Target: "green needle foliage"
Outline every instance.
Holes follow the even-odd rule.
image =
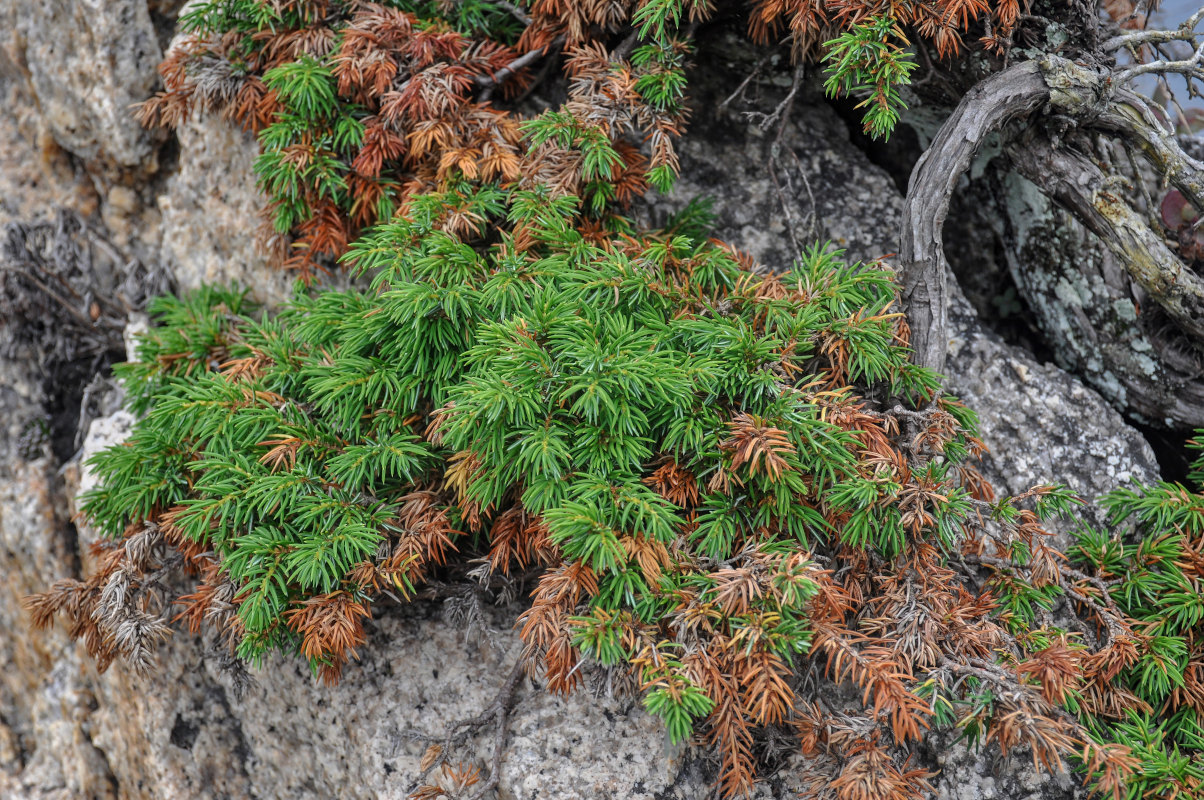
[[[177,127],[198,111],[217,113],[256,135],[261,149],[254,171],[269,206],[259,237],[275,260],[307,277],[330,266],[365,229],[389,220],[417,195],[447,191],[459,182],[518,182],[524,190],[542,186],[579,198],[594,216],[605,219],[650,188],[668,192],[681,168],[674,143],[687,128],[687,69],[698,27],[730,19],[733,10],[702,0],[492,2],[488,0],[206,0],[189,4],[179,23],[185,36],[160,67],[165,89],[138,110],[144,124]],[[808,0],[755,0],[740,12],[756,45],[786,48],[794,62],[828,60],[828,93],[866,93],[866,126],[875,137],[889,134],[903,105],[898,92],[916,65],[906,57],[904,29],[945,57],[959,52],[963,35],[986,25],[985,46],[1004,52],[1020,15],[1019,0],[921,0],[884,9],[874,2],[813,3]],[[537,89],[548,110],[524,117],[518,101]]]
[[[898,42],[907,45],[907,39],[895,21],[890,16],[882,16],[854,26],[826,44],[829,49],[825,58],[828,77],[825,82],[825,90],[829,96],[838,97],[845,94],[866,96],[856,107],[864,109],[864,130],[875,139],[889,136],[898,120],[901,111],[908,108],[899,95],[899,88],[910,83],[910,74],[917,66]]]
[[[527,660],[542,667],[555,691],[578,684],[582,658],[633,674],[674,742],[705,728],[723,753],[728,793],[750,786],[756,767],[749,745],[752,727],[783,721],[792,711],[791,666],[820,642],[843,647],[854,602],[815,559],[891,562],[921,539],[950,548],[972,508],[960,463],[975,446],[970,413],[935,394],[936,377],[909,362],[892,273],[814,247],[789,273],[750,273],[733,252],[706,237],[706,206],[690,205],[662,231],[600,233],[573,197],[463,183],[450,192],[418,196],[405,216],[353,244],[346,259],[372,280],[363,290],[303,291],[271,316],[257,311],[240,291],[211,289],[154,303],[155,326],[139,344],[138,360],[119,369],[138,420],[128,439],[91,460],[102,485],[83,499],[83,514],[115,543],[90,583],[67,582],[30,603],[41,624],[65,610],[102,664],[119,655],[146,660],[147,640],[117,632],[145,609],[134,589],[115,596],[109,584],[139,586],[148,548],[171,544],[200,579],[195,592],[177,600],[188,627],[215,626],[241,658],[254,662],[271,650],[300,654],[332,681],[366,638],[361,622],[384,592],[407,596],[455,551],[483,553],[497,576],[535,568],[544,570],[522,623]],[[915,452],[937,454],[905,467],[887,403],[918,409]],[[898,739],[918,736],[921,704],[899,683]],[[877,671],[835,658],[858,681],[881,680]],[[849,385],[872,387],[879,401],[860,400]]]
[[[175,535],[214,552],[239,593],[240,655],[253,661],[268,649],[297,650],[300,638],[282,619],[291,602],[343,588],[358,565],[373,558],[414,490],[437,487],[440,467],[458,502],[446,508],[450,526],[471,528],[518,501],[527,514],[543,517],[552,544],[599,575],[598,595],[609,613],[644,602],[647,615],[657,613],[648,598],[659,577],[630,572],[621,536],[637,530],[649,546],[671,547],[685,522],[679,509],[641,482],[656,459],[672,458],[699,480],[730,484],[731,456],[724,450],[732,412],[791,432],[763,474],[750,469],[746,497],[736,508],[724,493],[705,493],[692,542],[709,561],[729,561],[751,528],[773,527],[793,543],[827,539],[829,528],[816,510],[792,501],[797,494],[828,493],[835,507],[874,508],[880,493],[874,484],[844,482],[855,473],[854,438],[822,419],[821,409],[787,379],[814,364],[816,339],[837,337],[848,345],[847,376],[883,381],[891,394],[921,397],[935,385],[892,341],[893,320],[879,316],[894,299],[889,273],[844,265],[818,248],[780,282],[816,288],[812,301],[762,299],[731,253],[690,232],[656,235],[640,247],[593,243],[573,228],[575,201],[486,188],[460,199],[522,230],[525,250],[508,234],[490,246],[466,243],[418,217],[384,226],[352,247],[348,259],[375,276],[371,290],[300,295],[274,317],[258,320],[240,292],[211,289],[151,306],[159,324],[139,347],[139,361],[120,368],[133,409],[143,415],[127,443],[100,453],[93,464],[105,485],[83,501],[84,513],[104,533],[119,537],[132,519],[168,518]],[[903,529],[892,525],[846,528],[850,543],[898,552]],[[802,593],[786,619],[781,654],[806,648],[801,613]],[[425,440],[417,422],[434,414],[439,422]],[[444,207],[450,198],[432,195],[418,206]],[[415,578],[416,562],[399,579]],[[849,500],[852,485],[867,489]]]
[[[1203,456],[1193,463],[1193,490],[1179,484],[1163,482],[1115,490],[1101,500],[1111,513],[1112,532],[1082,528],[1070,553],[1074,563],[1091,576],[1132,623],[1132,641],[1119,645],[1112,670],[1127,702],[1113,720],[1099,714],[1090,720],[1102,735],[1132,749],[1141,777],[1129,784],[1127,797],[1197,796],[1204,788],[1204,483]],[[1200,440],[1188,444],[1201,450]]]
[[[814,246],[788,272],[766,273],[709,236],[707,206],[693,202],[659,231],[640,231],[622,211],[650,187],[667,192],[680,168],[674,145],[687,120],[685,72],[694,33],[717,9],[703,0],[466,2],[213,0],[191,4],[181,23],[190,36],[161,66],[166,90],[140,109],[144,122],[178,126],[194,111],[216,111],[258,136],[255,176],[269,201],[269,244],[306,278],[340,260],[354,271],[352,290],[300,288],[290,303],[267,313],[238,290],[213,288],[153,303],[154,326],[119,372],[138,420],[126,441],[93,457],[100,487],[83,498],[83,515],[106,536],[87,580],[65,580],[27,601],[38,627],[62,614],[102,669],[119,656],[143,670],[172,622],[217,632],[232,657],[254,663],[273,651],[300,656],[330,682],[369,640],[363,623],[383,600],[409,600],[433,574],[505,590],[535,585],[519,623],[524,663],[559,693],[579,686],[588,672],[640,694],[673,743],[704,741],[720,754],[720,787],[727,797],[750,793],[758,771],[756,731],[791,731],[813,768],[814,796],[911,800],[928,790],[926,771],[901,767],[931,724],[960,726],[974,740],[1027,751],[1048,768],[1075,757],[1101,793],[1118,793],[1147,751],[1178,759],[1161,742],[1186,730],[1128,712],[1126,696],[1090,688],[1115,663],[1046,623],[1062,598],[1092,598],[1043,541],[1040,519],[1068,508],[1069,495],[1050,486],[998,502],[969,462],[980,450],[973,413],[939,392],[939,377],[911,364],[893,273]],[[993,49],[1002,48],[1020,13],[1016,0],[928,0],[893,9],[893,20],[866,1],[838,7],[795,0],[753,0],[747,22],[756,42],[790,45],[794,59],[817,59],[828,41],[831,92],[868,93],[867,130],[885,136],[896,122],[910,71],[904,28],[950,55],[979,20],[994,20]],[[1166,630],[1149,640],[1155,666],[1140,667],[1152,697],[1174,698],[1190,684],[1179,635]],[[553,104],[527,120],[504,108],[560,68]],[[860,702],[821,706],[803,673],[857,685]],[[1123,634],[1130,622],[1113,604],[1092,619]],[[1199,621],[1193,601],[1180,591],[1173,619]],[[163,575],[187,575],[192,592],[173,596]]]

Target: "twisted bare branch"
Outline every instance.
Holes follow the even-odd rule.
[[[1078,127],[1080,134],[1090,130],[1114,135],[1129,152],[1140,152],[1165,180],[1176,187],[1196,207],[1204,210],[1204,164],[1189,156],[1174,138],[1174,131],[1146,99],[1119,84],[1133,76],[1131,70],[1118,73],[1079,64],[1055,55],[1023,63],[988,78],[969,93],[944,125],[912,174],[901,235],[904,298],[911,325],[915,361],[938,371],[943,370],[947,338],[945,264],[941,230],[954,187],[973,159],[984,137],[1013,119],[1031,117],[1042,108]],[[1029,134],[1021,145],[1008,148],[1018,168],[1049,198],[1074,214],[1121,262],[1137,284],[1159,305],[1181,333],[1204,345],[1204,279],[1186,267],[1163,233],[1110,187],[1115,180],[1090,159],[1047,138]],[[1195,16],[1173,36],[1193,41]],[[1204,44],[1187,64],[1198,72],[1204,62]],[[1194,407],[1181,410],[1197,417]]]
[[[1049,89],[1036,62],[1023,62],[984,80],[967,94],[921,158],[911,176],[902,223],[900,257],[903,276],[903,300],[908,313],[916,362],[940,372],[944,369],[947,345],[947,264],[943,250],[942,230],[955,186],[972,161],[984,139],[1010,120],[1032,113],[1049,98]]]
[[[1112,52],[1122,49],[1136,50],[1142,46],[1167,43],[1174,41],[1193,41],[1196,35],[1195,29],[1204,17],[1204,7],[1201,7],[1179,27],[1173,30],[1144,30],[1118,35],[1104,42],[1101,48],[1104,52]]]

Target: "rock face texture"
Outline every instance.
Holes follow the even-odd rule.
[[[426,738],[490,705],[516,658],[515,609],[488,609],[485,619],[496,632],[468,631],[447,622],[433,601],[383,608],[370,626],[370,642],[337,688],[318,685],[299,661],[270,660],[255,672],[256,683],[240,696],[208,643],[183,634],[162,647],[158,672],[141,678],[118,663],[102,676],[61,630],[29,634],[19,598],[87,567],[88,533],[69,524],[69,497],[91,478],[74,461],[62,471],[45,443],[27,442],[30,423],[44,416],[48,398],[36,365],[18,357],[0,362],[0,565],[0,625],[7,634],[0,652],[0,798],[403,798],[416,786]],[[871,259],[891,252],[902,203],[889,178],[850,143],[846,128],[826,104],[801,99],[769,163],[777,128],[764,133],[734,116],[718,118],[699,112],[683,149],[683,180],[672,198],[655,201],[651,216],[665,213],[699,192],[715,198],[719,234],[772,267],[787,266],[799,242],[828,238],[854,258]],[[950,349],[951,387],[979,411],[990,454],[985,467],[1002,491],[1065,480],[1087,498],[1133,478],[1151,480],[1156,472],[1150,448],[1098,395],[1057,369],[1005,345],[959,301]],[[159,51],[146,7],[135,0],[112,3],[55,1],[23,19],[10,5],[9,52],[17,40],[29,69],[25,88],[58,145],[81,159],[96,159],[133,173],[154,171],[155,142],[122,114],[151,91]],[[561,699],[524,679],[505,746],[498,796],[506,800],[614,798],[684,800],[709,796],[714,770],[694,753],[668,750],[662,728],[634,701],[581,693]],[[163,180],[134,187],[135,198],[150,193],[160,214],[141,215],[136,234],[184,286],[234,278],[255,283],[264,300],[282,298],[287,283],[268,274],[254,254],[249,233],[258,201],[248,175],[255,144],[218,121],[200,120],[181,133],[180,163]],[[937,796],[948,800],[1067,798],[1077,793],[1069,777],[1040,775],[1022,758],[998,765],[992,752],[973,753],[944,736],[926,742],[927,766],[938,768]],[[0,198],[27,197],[18,207],[0,206],[4,221],[77,196],[73,174],[39,173],[41,143],[13,110],[0,114],[0,164]],[[757,791],[760,798],[792,796],[804,765],[789,759]],[[119,439],[130,418],[121,411],[93,422],[85,453]],[[485,764],[493,753],[492,729],[487,728],[465,748],[465,757]],[[101,73],[74,72],[72,63],[104,55]]]
[[[191,120],[177,132],[180,149],[178,170],[166,180],[164,190],[155,200],[162,217],[160,263],[173,274],[179,288],[195,288],[204,283],[237,283],[252,287],[262,301],[278,303],[289,296],[291,283],[288,274],[268,268],[266,258],[256,245],[255,234],[262,202],[254,183],[252,168],[259,149],[252,135],[216,120]]]
[[[162,52],[147,3],[143,0],[46,0],[42,2],[7,2],[2,35],[9,59],[26,73],[38,107],[57,144],[81,159],[107,171],[125,171],[142,177],[158,170],[156,138],[143,129],[131,115],[130,106],[147,98],[152,93]]]
[[[1018,493],[1042,483],[1063,483],[1089,502],[1108,490],[1157,477],[1158,467],[1151,449],[1138,432],[1128,427],[1119,414],[1098,393],[1055,365],[1038,363],[1024,349],[1008,346],[984,327],[966,300],[957,292],[950,309],[951,335],[949,350],[950,391],[980,413],[982,437],[991,451],[983,457],[982,470],[1000,493]],[[1092,501],[1084,509],[1084,522],[1103,526],[1106,514]]]

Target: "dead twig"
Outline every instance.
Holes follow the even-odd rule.
[[[540,58],[557,50],[564,44],[566,38],[562,35],[553,40],[547,47],[534,49],[518,57],[490,76],[480,76],[476,77],[476,83],[482,90],[478,99],[483,103],[490,99],[493,89],[511,78],[514,74],[533,63]]]
[[[491,723],[495,726],[488,773],[469,800],[481,800],[498,786],[505,747],[512,713],[517,703],[518,688],[526,674],[524,659],[520,656],[516,661],[492,702],[476,716],[453,723],[443,737],[434,737],[419,731],[409,730],[404,733],[410,738],[425,742],[433,748],[438,755],[423,771],[419,777],[420,781],[436,766],[450,762],[450,753]]]
[[[771,51],[761,58],[755,65],[752,70],[729,96],[718,105],[718,111],[722,113],[728,108],[730,104],[743,95],[743,93],[750,83],[774,54]]]

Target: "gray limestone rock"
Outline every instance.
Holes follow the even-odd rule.
[[[664,199],[651,194],[646,198],[660,218],[683,206],[690,198],[705,197],[713,199],[717,236],[752,254],[764,268],[780,271],[788,269],[800,250],[825,241],[833,248],[844,250],[850,260],[872,261],[892,254],[903,202],[885,172],[869,163],[864,154],[850,143],[847,128],[828,105],[810,93],[798,103],[779,140],[776,127],[767,131],[732,114],[700,116],[680,143],[681,175],[671,195]]]
[[[291,294],[291,276],[268,266],[267,259],[256,246],[255,235],[264,201],[255,184],[252,167],[259,150],[253,136],[213,116],[200,116],[189,121],[177,131],[181,151],[179,169],[167,179],[156,202],[162,217],[160,263],[171,271],[180,289],[193,289],[204,283],[237,283],[250,289],[259,300],[277,304]]]
[[[1024,350],[1004,344],[999,337],[985,328],[960,292],[954,292],[950,310],[949,389],[979,413],[982,437],[991,451],[983,457],[982,471],[1000,493],[1018,493],[1039,484],[1063,483],[1086,501],[1084,521],[1097,525],[1105,524],[1105,514],[1094,500],[1104,492],[1136,482],[1149,482],[1158,479],[1158,467],[1150,446],[1100,394],[1055,365],[1038,363]]]
[[[971,749],[957,739],[958,732],[942,731],[927,735],[923,746],[924,756],[942,774],[934,783],[936,791],[934,800],[1082,800],[1088,796],[1079,779],[1064,772],[1054,775],[1036,768],[1027,753],[1008,758],[1001,757],[997,748]]]
[[[102,171],[126,172],[142,176],[154,173],[158,166],[154,139],[132,116],[130,106],[152,96],[162,52],[146,0],[13,0],[0,11],[0,44],[29,81],[41,116],[60,146]]]

